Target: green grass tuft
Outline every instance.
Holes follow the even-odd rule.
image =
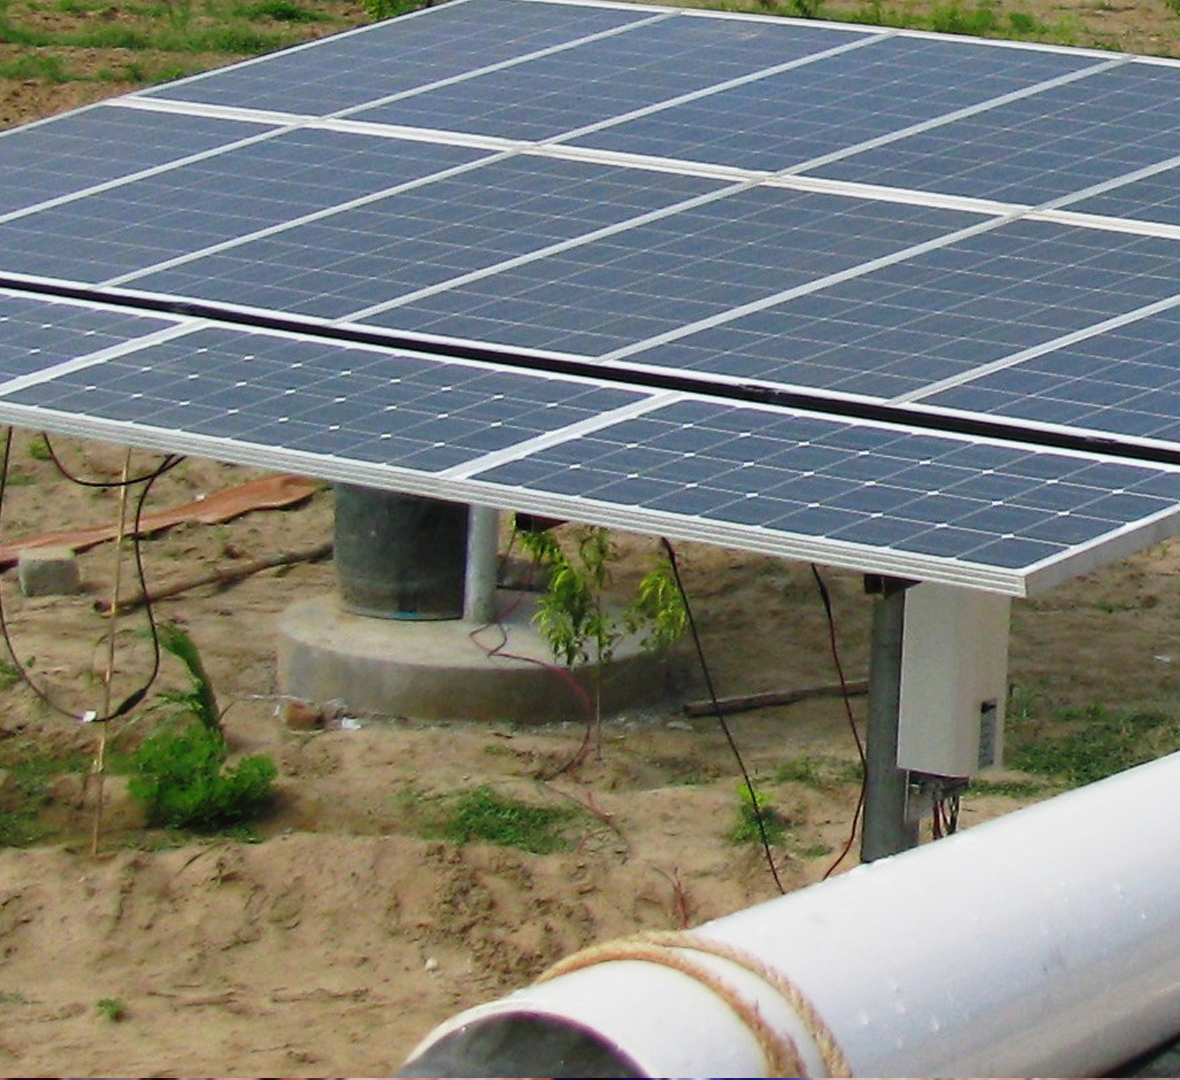
[[[576,812],[571,808],[532,805],[497,793],[487,784],[451,796],[438,832],[441,836],[456,843],[484,842],[519,849],[536,854],[545,854],[567,849],[570,845],[564,835],[564,830]]]
[[[1066,732],[1050,730],[1033,739],[1027,736],[1007,754],[1008,765],[1023,771],[1060,780],[1073,787],[1087,784],[1180,749],[1180,722],[1168,715],[1151,712],[1108,714],[1098,706],[1086,710],[1068,712],[1063,722],[1070,726]]]
[[[781,843],[787,836],[790,823],[770,802],[766,796],[752,791],[743,783],[738,789],[737,821],[725,834],[726,840],[734,845],[761,844],[765,833],[766,842],[772,845]],[[761,829],[758,823],[761,817]]]

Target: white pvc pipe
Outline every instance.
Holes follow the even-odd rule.
[[[498,567],[499,513],[495,508],[472,504],[469,509],[469,519],[465,585],[464,616],[467,620],[483,624],[493,622],[496,616],[495,596]]]
[[[692,933],[752,954],[787,978],[809,1000],[844,1054],[854,1076],[1097,1076],[1180,1033],[1180,754],[1171,756],[928,845],[851,871],[836,879],[702,925]],[[647,962],[612,960],[579,970],[469,1011],[436,1028],[411,1056],[411,1061],[438,1043],[459,1046],[476,1021],[493,1024],[510,1016],[541,1016],[593,1034],[653,1076],[767,1076],[766,1058],[753,1035],[723,999],[686,974]],[[824,1075],[817,1046],[794,1011],[768,983],[727,960],[688,951],[684,956],[716,973],[780,1033],[792,1037],[811,1075]],[[524,1058],[520,1063],[543,1070],[546,1063]],[[528,1071],[515,1075],[561,1075],[553,1071]]]

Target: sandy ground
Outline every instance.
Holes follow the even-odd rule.
[[[432,1025],[460,1009],[519,986],[571,949],[632,931],[697,923],[775,894],[758,849],[725,840],[737,812],[736,767],[713,720],[684,720],[676,703],[608,723],[600,759],[545,782],[580,744],[584,714],[572,699],[566,723],[531,729],[389,720],[311,733],[286,730],[276,717],[272,620],[289,602],[333,587],[330,562],[264,572],[226,589],[203,587],[158,604],[157,614],[185,626],[202,651],[223,704],[234,751],[269,752],[281,765],[278,801],[258,828],[260,843],[184,838],[145,829],[115,776],[99,858],[86,851],[92,811],[74,776],[56,777],[42,821],[52,843],[0,852],[0,1069],[9,1075],[389,1075]],[[1015,607],[1012,679],[1047,712],[1065,705],[1176,705],[1174,616],[1180,601],[1176,556],[1165,547]],[[834,681],[823,613],[807,567],[691,545],[682,552],[687,582],[721,694],[795,688]],[[738,715],[732,725],[749,764],[793,826],[774,855],[788,889],[820,879],[845,840],[858,789],[848,767],[857,755],[838,699],[825,699]],[[86,592],[79,597],[24,600],[7,574],[1,584],[20,655],[58,700],[77,710],[99,704],[104,626],[92,603],[111,588],[112,544],[81,555]],[[530,802],[586,806],[566,852],[542,856],[478,844],[458,846],[417,836],[413,802],[486,782]],[[149,572],[161,585],[210,567],[313,544],[331,536],[330,493],[322,492],[297,509],[249,514],[223,526],[179,526],[143,544]],[[19,483],[7,493],[4,535],[33,533],[39,524],[92,524],[111,520],[117,501],[72,487],[17,445]],[[0,694],[0,754],[93,752],[96,732],[46,712],[19,684]],[[864,675],[869,603],[853,575],[830,574],[848,675]],[[152,505],[179,504],[252,474],[194,460],[161,482]],[[119,640],[117,698],[143,676],[147,648],[130,614]],[[75,468],[109,476],[121,458],[115,449],[88,444],[68,448]],[[963,825],[1016,808],[1019,799],[968,796]],[[644,539],[622,537],[621,591],[651,549]],[[815,781],[775,781],[775,768],[806,755],[816,767]],[[111,1023],[96,1007],[103,997],[126,1003],[125,1019]],[[115,745],[134,743],[147,721],[128,725]],[[166,664],[162,684],[180,686],[181,671]]]
[[[92,802],[69,773],[50,779],[51,799],[39,818],[45,843],[0,851],[0,1068],[5,1075],[388,1076],[432,1025],[460,1009],[519,986],[569,950],[640,929],[691,925],[775,894],[759,850],[724,839],[738,808],[736,766],[714,721],[682,719],[679,701],[608,723],[601,758],[546,781],[579,747],[584,716],[573,700],[565,724],[527,729],[389,719],[349,730],[290,732],[277,720],[273,620],[289,603],[333,588],[330,562],[259,573],[232,587],[195,589],[158,605],[158,615],[184,625],[201,649],[219,694],[234,751],[270,753],[281,767],[276,806],[258,826],[258,844],[178,837],[144,829],[117,776],[109,781],[110,804],[98,859],[87,854]],[[1165,546],[1014,607],[1010,676],[1024,704],[1026,734],[1063,708],[1156,708],[1174,711],[1180,698],[1175,617],[1180,605],[1180,548]],[[835,679],[822,609],[807,567],[690,545],[683,552],[686,580],[721,694],[830,684]],[[855,749],[840,700],[826,698],[734,717],[733,728],[749,764],[792,826],[774,856],[788,889],[819,880],[845,842],[856,800]],[[112,544],[80,556],[87,591],[79,597],[24,600],[8,574],[0,580],[19,655],[54,698],[73,711],[99,707],[106,626],[92,602],[111,590]],[[418,836],[411,803],[485,782],[532,802],[586,806],[566,852],[542,856],[477,844],[458,846]],[[296,510],[250,514],[222,526],[179,526],[144,543],[149,575],[160,584],[331,538],[331,495],[324,491]],[[118,498],[77,489],[30,455],[22,439],[0,526],[4,538],[114,520]],[[1011,6],[1070,27],[1074,43],[1174,54],[1180,51],[1180,20],[1160,2],[1129,5],[1069,1]],[[24,755],[92,755],[97,733],[46,710],[19,684],[0,692],[0,768]],[[0,127],[35,118],[127,86],[0,79]],[[869,604],[855,575],[831,574],[839,634],[850,679],[865,675]],[[190,461],[159,484],[152,506],[179,504],[255,475],[246,470]],[[116,697],[138,685],[148,662],[141,617],[129,616],[119,637]],[[115,477],[122,457],[113,447],[69,445],[69,461],[90,475]],[[964,826],[1022,805],[1016,798],[971,795],[964,802]],[[620,588],[633,581],[651,546],[624,537]],[[818,778],[806,782],[775,780],[776,768],[808,757]],[[124,1002],[125,1017],[113,1023],[96,1008],[100,998]],[[117,735],[116,745],[131,745],[149,726],[141,720]],[[0,782],[0,811],[14,806],[14,786]],[[161,685],[179,685],[180,670],[166,662]],[[681,698],[702,695],[698,677]]]

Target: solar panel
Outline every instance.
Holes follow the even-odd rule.
[[[976,214],[764,187],[751,187],[610,236],[367,316],[364,321],[388,327],[594,356],[600,356],[840,272],[857,265],[951,233],[981,220]]]
[[[513,139],[548,139],[733,80],[812,57],[829,49],[865,42],[866,32],[777,22],[751,22],[682,17],[646,23],[625,33],[608,36],[570,49],[355,113],[357,120],[476,133]]]
[[[1141,466],[1111,465],[1087,456],[1046,453],[980,440],[839,420],[785,410],[747,407],[698,400],[674,403],[475,474],[473,478],[567,499],[584,515],[589,503],[609,506],[646,530],[674,528],[673,519],[698,521],[701,534],[742,535],[741,546],[771,546],[786,536],[813,538],[832,561],[856,559],[843,545],[866,545],[860,565],[909,556],[910,565],[954,559],[964,576],[1018,568],[1030,577],[1079,555],[1087,546],[1133,522],[1177,514],[1180,474]]]
[[[1180,149],[1180,99],[1175,66],[1130,62],[910,137],[814,169],[816,176],[1036,205],[1175,157]]]
[[[522,0],[495,0],[491,2],[451,2],[429,11],[376,24],[224,70],[214,71],[146,92],[145,96],[166,100],[219,104],[324,116],[521,58],[546,49],[567,47],[597,34],[608,33],[652,18],[655,12],[639,7],[540,4]]]
[[[721,189],[720,181],[531,156],[510,157],[256,240],[232,249],[136,278],[136,288],[328,318],[344,317],[393,298],[516,258]]]
[[[486,157],[488,152],[436,144],[376,138],[323,130],[298,130],[203,158],[197,162],[122,184],[0,224],[0,269],[95,283],[131,274],[341,205],[395,189]]]
[[[968,42],[924,37],[896,36],[848,53],[741,86],[572,140],[573,145],[737,166],[748,169],[781,170],[1019,90],[1026,90],[1041,82],[1096,65],[1095,59],[1056,52],[1021,50],[1002,51]]]
[[[178,326],[178,320],[145,316],[128,312],[60,302],[54,303],[0,289],[0,383],[41,373],[66,365],[75,366],[96,355],[103,355]]]
[[[891,30],[567,0],[459,0],[0,136],[0,417],[11,421],[304,471],[332,479],[549,512],[904,575],[1016,593],[1133,549],[1180,526],[1180,390],[1169,359],[1180,331],[1180,216],[1168,182],[1178,165],[1180,64]],[[1081,449],[1096,435],[1110,441],[1107,457]]]
[[[10,307],[28,322],[35,308],[58,317],[66,305],[81,323],[120,339],[122,346],[85,363],[64,363],[31,379],[0,382],[0,419],[175,449],[214,450],[227,459],[302,469],[330,478],[518,506],[559,506],[592,521],[627,521],[686,537],[720,540],[787,555],[809,551],[839,565],[905,568],[928,577],[1019,593],[1028,579],[1052,580],[1093,561],[1093,545],[1103,542],[1133,543],[1136,535],[1180,515],[1180,470],[1111,462],[1093,454],[1070,454],[767,406],[756,407],[470,362],[194,321],[133,339],[127,335],[167,323],[35,299],[15,299]],[[43,345],[60,340],[60,329],[47,322],[34,338]]]
[[[0,133],[0,221],[2,216],[62,196],[235,143],[270,129],[266,125],[198,116],[152,114],[108,106],[97,106],[44,123]]]
[[[629,355],[626,360],[710,374],[887,398],[917,391],[922,387],[1168,297],[1180,295],[1180,241],[1072,228],[1042,221],[1018,220],[771,307]]]
[[[931,394],[921,394],[917,399],[934,406],[1055,425],[1118,436],[1180,444],[1180,370],[1176,363],[1176,348],[1180,338],[1180,311],[1169,310],[980,376]]]
[[[101,364],[9,392],[0,384],[4,402],[154,429],[168,439],[179,435],[265,447],[270,452],[304,453],[433,473],[480,456],[625,407],[647,402],[652,395],[641,391],[430,359],[397,351],[351,347],[285,335],[250,333],[239,328],[200,327],[181,337],[126,352]]]

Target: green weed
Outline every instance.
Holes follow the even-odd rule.
[[[395,811],[403,828],[424,837],[445,839],[458,844],[480,842],[515,848],[536,854],[547,854],[569,848],[566,831],[582,813],[575,807],[540,806],[498,793],[487,784],[450,794],[428,794],[412,784],[405,784],[395,796]]]
[[[42,433],[31,437],[27,446],[27,453],[30,458],[37,461],[49,461],[52,457],[47,439]]]
[[[807,859],[814,859],[826,857],[832,853],[832,847],[821,843],[813,843],[799,848],[797,854],[801,857]]]
[[[482,842],[520,849],[535,854],[544,854],[566,849],[569,845],[563,831],[577,811],[570,808],[532,805],[497,793],[487,784],[457,794],[449,799],[441,829],[441,836],[456,843]]]
[[[100,998],[96,1004],[97,1011],[112,1022],[120,1022],[126,1018],[128,1009],[125,1002],[119,998]]]
[[[22,681],[22,677],[19,669],[14,662],[6,658],[0,658],[0,692],[8,689]]]
[[[786,838],[790,822],[765,797],[743,784],[738,786],[737,821],[725,834],[726,840],[734,845],[761,844],[765,832],[765,841],[772,845],[780,843]],[[761,817],[761,829],[758,823]]]
[[[26,996],[19,992],[0,991],[0,1006],[21,1005],[29,1004],[29,1000]]]
[[[244,758],[232,766],[225,766],[225,744],[220,735],[199,724],[191,722],[180,730],[163,729],[150,736],[135,753],[135,773],[127,784],[130,795],[143,805],[149,825],[213,831],[236,825],[256,815],[268,802],[277,770],[270,758],[258,755]]]
[[[186,714],[196,719],[202,726],[222,739],[221,715],[212,682],[204,666],[197,647],[190,635],[176,624],[165,622],[157,624],[156,630],[161,648],[181,662],[189,678],[189,687],[182,691],[169,691],[160,695],[160,702],[178,708],[182,714]]]

